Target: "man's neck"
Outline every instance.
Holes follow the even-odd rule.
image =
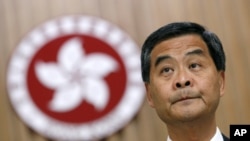
[[[182,122],[182,123],[167,124],[168,131],[170,138],[174,141],[210,141],[210,140],[214,135],[216,132],[216,124],[215,119],[202,121]]]

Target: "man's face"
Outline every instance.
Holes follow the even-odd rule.
[[[151,53],[150,83],[145,83],[147,94],[147,98],[151,107],[155,108],[158,115],[164,122],[169,123],[176,121],[179,122],[191,121],[200,118],[210,116],[214,116],[214,114],[218,105],[220,97],[224,94],[224,72],[217,70],[205,43],[199,35],[191,34],[169,39],[157,44]]]

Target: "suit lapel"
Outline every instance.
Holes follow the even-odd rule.
[[[223,134],[222,133],[223,139],[225,141],[230,141],[230,139]]]

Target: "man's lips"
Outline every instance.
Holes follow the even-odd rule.
[[[187,100],[196,99],[201,97],[196,96],[198,97],[183,97],[179,99],[178,99],[172,103],[174,104],[178,102],[181,102]]]
[[[171,99],[169,99],[172,104],[176,104],[175,103],[184,101],[189,100],[195,99],[202,98],[202,95],[200,93],[193,90],[186,88],[188,89],[182,89],[175,92],[170,98]]]

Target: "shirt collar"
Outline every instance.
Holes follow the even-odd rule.
[[[215,134],[210,141],[223,141],[223,137],[221,133],[221,132],[217,126],[216,131],[216,133]],[[172,141],[168,135],[167,141]]]

